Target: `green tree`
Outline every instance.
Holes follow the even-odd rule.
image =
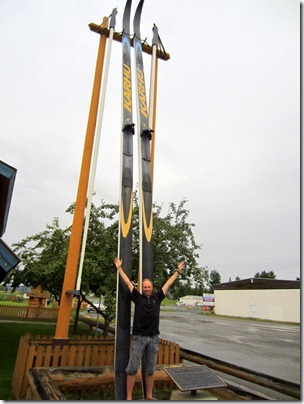
[[[213,288],[215,284],[221,283],[221,276],[218,271],[214,270],[213,269],[210,273],[209,278],[209,292],[212,293],[214,292],[214,288]]]
[[[170,293],[171,293],[173,298],[176,299],[183,296],[189,295],[193,295],[194,293],[191,284],[191,283],[189,279],[182,282],[178,282],[176,286]]]
[[[275,279],[276,277],[275,273],[272,271],[266,272],[265,270],[261,272],[262,273],[258,272],[254,275],[254,278],[268,278]]]
[[[185,267],[178,281],[172,287],[171,292],[173,292],[175,287],[184,280],[188,280],[193,278],[201,283],[201,275],[202,269],[198,266],[197,261],[200,247],[195,241],[193,232],[194,224],[189,222],[189,212],[185,206],[187,202],[184,198],[178,205],[171,203],[166,214],[162,217],[162,208],[154,204],[154,225],[153,229],[154,249],[154,283],[156,288],[160,288],[164,284],[171,272],[175,270],[178,261],[184,259],[186,263]]]
[[[208,292],[208,287],[209,271],[207,266],[203,268],[198,268],[198,269],[195,274],[195,288],[196,292],[195,295],[201,295],[206,292]]]
[[[70,234],[70,229],[61,230],[58,218],[54,218],[51,224],[47,224],[45,230],[37,234],[28,237],[13,245],[14,250],[21,259],[21,263],[16,269],[12,271],[6,279],[7,283],[12,282],[12,288],[15,289],[21,284],[34,287],[40,286],[49,291],[59,302],[64,275],[64,271],[67,255],[67,251]]]
[[[118,209],[116,205],[107,204],[102,201],[98,208],[92,204],[83,270],[81,288],[81,297],[79,301],[76,319],[75,332],[77,327],[77,322],[81,301],[92,303],[92,299],[88,296],[92,293],[96,296],[103,296],[107,307],[106,311],[97,310],[105,320],[105,334],[107,334],[108,326],[115,316],[115,296],[114,292],[116,285],[116,273],[112,272],[113,267],[109,257],[115,256],[117,248],[117,221],[113,220],[117,214]],[[28,286],[41,286],[52,294],[59,303],[64,276],[71,228],[61,229],[59,225],[59,221],[56,217],[51,224],[46,226],[46,230],[35,235],[26,238],[13,246],[16,253],[21,258],[22,266],[12,272],[7,281],[12,280],[12,285],[14,289],[22,283]],[[73,214],[75,203],[66,210]],[[105,223],[109,221],[109,226]]]
[[[102,200],[99,207],[92,204],[86,246],[81,285],[81,299],[92,304],[89,294],[93,292],[97,296],[103,296],[107,310],[99,313],[104,317],[106,325],[110,323],[115,316],[116,284],[116,270],[114,270],[113,260],[117,254],[118,232],[118,204],[105,204]],[[176,288],[185,284],[184,289],[191,288],[190,280],[198,285],[202,291],[204,283],[208,277],[205,269],[199,267],[197,263],[198,253],[200,246],[196,244],[192,230],[195,224],[188,222],[189,212],[185,207],[187,200],[182,200],[178,205],[171,203],[166,214],[162,216],[162,207],[154,204],[154,225],[153,229],[154,249],[154,283],[157,290],[161,287],[175,268],[179,259],[185,259],[187,264],[180,278],[175,284]],[[58,217],[46,226],[46,230],[37,234],[26,238],[13,246],[15,251],[21,259],[22,265],[12,271],[8,280],[12,280],[14,289],[22,283],[28,286],[41,286],[52,293],[59,302],[63,282],[71,228],[60,229]],[[137,194],[134,198],[133,225],[133,257],[132,261],[133,273],[133,280],[136,284],[138,278],[139,248],[138,209]],[[70,213],[74,213],[75,203],[66,210]]]

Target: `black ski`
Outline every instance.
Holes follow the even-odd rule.
[[[140,38],[140,19],[144,0],[140,0],[134,18],[134,43],[136,70],[137,103],[138,117],[139,175],[139,197],[140,219],[140,268],[141,280],[148,278],[153,281],[153,249],[152,226],[153,222],[152,213],[152,188],[150,144],[152,131],[149,126],[149,120],[146,95],[142,49],[142,44]]]
[[[152,226],[153,222],[152,211],[152,187],[151,164],[151,154],[150,147],[152,131],[149,126],[149,118],[146,95],[143,60],[140,30],[140,22],[142,9],[144,0],[140,0],[134,16],[134,43],[136,74],[136,91],[138,122],[138,142],[139,164],[139,230],[140,248],[139,271],[139,288],[142,289],[141,283],[143,279],[147,278],[153,281],[153,249]],[[143,352],[141,368],[142,376],[143,400],[146,396],[145,369],[146,371],[147,352]]]
[[[157,80],[158,60],[156,55],[159,42],[160,41],[158,33],[158,27],[154,24],[152,31],[153,31],[152,48],[151,68],[150,73],[150,83],[149,106],[149,125],[153,131],[153,135],[151,143],[151,168],[152,188],[152,192],[153,190],[154,166],[155,137],[156,106]]]
[[[127,0],[124,12],[123,19],[122,50],[122,139],[121,168],[121,185],[119,230],[118,253],[119,258],[123,260],[123,267],[130,280],[132,278],[132,225],[133,193],[133,145],[134,125],[132,121],[131,57],[130,44],[130,13],[132,0]],[[116,314],[115,351],[115,386],[116,400],[126,400],[126,375],[125,370],[128,364],[130,347],[130,330],[131,302],[128,289],[118,274],[117,287]]]

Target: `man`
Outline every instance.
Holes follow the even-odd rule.
[[[135,308],[132,334],[133,334],[131,354],[128,365],[126,369],[127,377],[127,395],[126,400],[132,400],[132,394],[135,382],[136,375],[144,350],[147,349],[147,360],[145,377],[146,385],[146,400],[153,400],[153,395],[154,372],[158,351],[158,337],[159,331],[160,309],[161,302],[164,298],[168,290],[177,278],[184,266],[184,261],[180,262],[176,270],[163,286],[159,292],[153,293],[153,285],[152,281],[148,279],[144,279],[142,283],[142,294],[137,290],[122,268],[122,260],[115,258],[114,262],[119,273],[123,281],[130,291],[132,300],[135,304]]]

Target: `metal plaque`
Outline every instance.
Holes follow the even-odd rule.
[[[207,389],[228,386],[205,365],[200,366],[192,366],[170,367],[164,369],[169,376],[178,387],[182,391],[192,390]]]

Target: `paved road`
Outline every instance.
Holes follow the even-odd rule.
[[[169,309],[161,308],[160,337],[177,343],[182,347],[188,349],[253,370],[300,384],[300,326],[277,323],[209,316],[207,313],[203,315],[195,309],[188,309],[181,307]]]

